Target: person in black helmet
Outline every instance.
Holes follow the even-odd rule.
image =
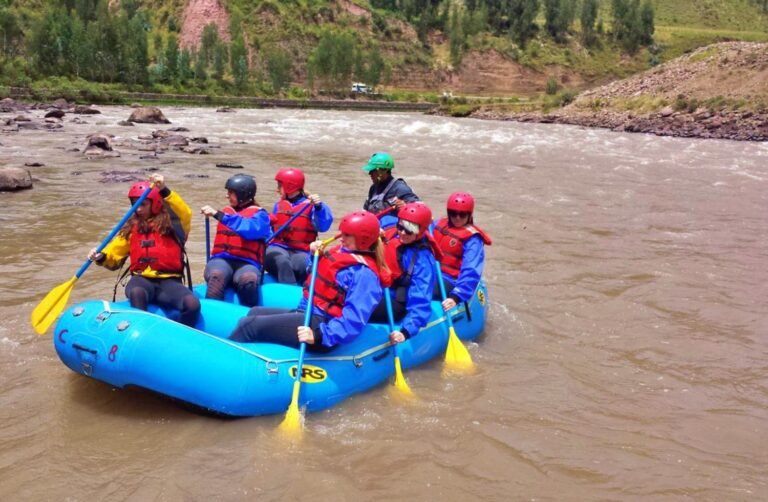
[[[265,242],[271,235],[271,226],[268,212],[257,204],[254,199],[257,189],[256,181],[252,176],[238,174],[229,178],[225,184],[229,205],[219,211],[208,205],[201,207],[201,213],[218,221],[217,230],[211,255],[204,272],[204,278],[207,284],[206,298],[222,300],[227,287],[234,286],[241,304],[247,306],[255,306],[258,301],[258,288],[263,268]]]

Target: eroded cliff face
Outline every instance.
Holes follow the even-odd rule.
[[[400,89],[419,90],[427,90],[443,92],[449,91],[454,93],[488,95],[523,95],[539,93],[543,91],[549,78],[555,78],[561,85],[569,87],[580,87],[585,84],[581,76],[561,67],[550,66],[544,71],[533,70],[505,57],[496,51],[491,50],[482,52],[470,52],[465,55],[459,67],[452,69],[432,69],[421,66],[413,66],[406,69],[393,71],[389,85]]]
[[[182,25],[180,35],[180,46],[184,48],[196,50],[199,46],[204,28],[211,23],[217,26],[220,38],[228,43],[231,39],[229,29],[229,14],[218,0],[189,0],[184,11]]]

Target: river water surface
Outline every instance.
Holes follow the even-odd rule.
[[[117,127],[131,113],[128,107],[107,107],[78,125],[69,114],[59,132],[29,131],[0,136],[0,165],[46,164],[32,169],[34,190],[0,194],[0,500],[159,500],[170,501],[209,500],[765,500],[768,496],[768,269],[765,264],[768,235],[768,144],[674,139],[561,126],[450,119],[416,114],[243,109],[231,114],[193,108],[163,108],[171,122],[209,140],[210,155],[165,152],[156,160],[140,160],[140,152],[120,145],[163,126]],[[406,372],[418,403],[402,403],[384,386],[354,397],[329,410],[307,416],[303,442],[286,446],[274,433],[283,416],[225,420],[203,416],[145,392],[117,390],[69,371],[58,359],[49,334],[37,337],[29,323],[30,310],[56,285],[69,279],[127,209],[127,183],[102,183],[103,171],[157,168],[192,207],[225,205],[223,183],[234,172],[253,173],[259,182],[258,201],[270,207],[275,200],[273,173],[286,164],[306,170],[309,188],[330,204],[337,218],[361,206],[370,180],[359,168],[378,149],[393,153],[396,170],[440,214],[447,194],[460,188],[477,196],[476,221],[495,239],[487,254],[490,312],[485,335],[469,347],[479,370],[471,377],[442,377],[440,361]],[[76,284],[69,302],[111,297],[115,274],[92,266]],[[94,131],[114,134],[120,159],[86,160],[76,151]],[[205,248],[202,216],[196,215],[189,246],[195,279],[201,279]],[[221,161],[244,165],[242,172],[214,167]]]

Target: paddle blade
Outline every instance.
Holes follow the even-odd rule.
[[[399,391],[402,396],[411,398],[415,396],[408,384],[403,374],[401,366],[401,362],[399,357],[395,357],[395,374],[394,387]]]
[[[46,296],[35,308],[31,314],[31,321],[33,328],[39,336],[44,334],[64,309],[76,281],[78,277],[74,276],[71,279],[59,285],[49,292]]]
[[[300,388],[299,379],[296,379],[292,394],[292,400],[287,411],[285,416],[278,429],[282,436],[291,439],[301,439],[303,431],[303,423],[302,416],[299,409],[298,402],[299,392]]]
[[[449,336],[445,359],[445,371],[450,372],[469,373],[474,370],[474,365],[468,350],[458,337],[452,325],[449,329]]]

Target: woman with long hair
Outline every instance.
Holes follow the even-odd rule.
[[[179,322],[194,327],[199,317],[200,303],[189,288],[185,287],[182,280],[185,265],[184,246],[191,227],[191,209],[177,193],[172,191],[166,186],[162,175],[155,173],[149,176],[153,186],[147,197],[126,224],[100,254],[93,248],[87,258],[110,270],[118,270],[128,259],[130,263],[128,271],[131,277],[126,286],[125,293],[132,307],[143,310],[151,303],[156,304],[162,308],[179,312]],[[137,182],[130,189],[127,196],[133,205],[150,186],[150,182]]]

